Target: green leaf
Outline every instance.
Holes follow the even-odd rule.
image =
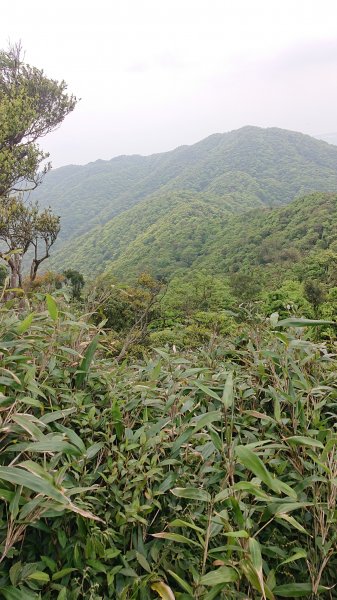
[[[136,558],[139,563],[143,569],[149,573],[151,573],[151,568],[145,556],[142,554],[138,552],[136,552]]]
[[[300,549],[291,556],[285,560],[280,563],[277,568],[278,568],[283,565],[296,561],[300,559],[305,558],[307,557],[307,553],[306,550],[302,549]]]
[[[254,589],[263,594],[263,598],[268,598],[268,600],[275,600],[274,594],[265,582],[262,588],[261,584],[255,569],[252,564],[250,560],[246,559],[242,559],[240,562],[240,567],[243,573],[247,579]]]
[[[282,513],[283,514],[276,514],[276,518],[279,519],[283,520],[287,522],[293,526],[294,528],[303,533],[307,535],[309,535],[309,533],[295,518],[290,515]]]
[[[53,321],[56,321],[58,317],[58,308],[55,300],[50,294],[46,294],[46,300],[48,312],[50,316]]]
[[[176,519],[169,523],[169,527],[187,527],[199,532],[199,533],[204,534],[204,530],[193,523],[184,520],[178,519]]]
[[[265,597],[264,582],[262,564],[262,558],[260,545],[258,541],[253,538],[249,538],[249,550],[251,562],[254,569],[257,575],[261,588],[264,597]]]
[[[64,576],[68,575],[73,572],[77,570],[76,568],[72,568],[68,567],[69,568],[65,568],[60,571],[57,572],[52,575],[52,580],[55,581],[56,581],[63,578]]]
[[[218,584],[236,582],[239,578],[238,572],[234,568],[224,566],[209,572],[203,576],[202,576],[200,580],[200,584],[207,586],[214,586]]]
[[[40,493],[57,501],[63,504],[67,503],[67,500],[64,495],[44,479],[17,467],[0,467],[0,480],[7,481],[15,485],[21,485],[35,492]]]
[[[200,544],[182,535],[174,533],[164,532],[159,532],[161,533],[151,534],[154,538],[165,539],[172,541],[185,544],[191,544],[200,547]]]
[[[15,413],[12,417],[12,420],[20,426],[24,430],[28,432],[31,437],[35,440],[39,440],[44,439],[44,435],[41,430],[41,429],[46,427],[43,423],[42,427],[38,420],[33,417],[32,415]]]
[[[219,411],[211,411],[197,417],[193,420],[194,429],[193,434],[197,433],[199,431],[205,427],[207,425],[216,421],[220,421],[222,418],[221,412]]]
[[[202,489],[196,488],[174,488],[170,491],[177,497],[189,499],[196,500],[204,502],[210,502],[212,496],[208,492]]]
[[[40,596],[34,593],[26,587],[21,589],[12,587],[11,586],[1,588],[1,595],[7,600],[37,600]]]
[[[83,360],[82,360],[76,375],[76,388],[80,388],[82,386],[89,371],[91,363],[93,359],[98,344],[99,338],[99,333],[93,339],[85,351]]]
[[[44,572],[40,571],[36,571],[34,572],[28,576],[28,579],[31,579],[39,582],[48,583],[50,578],[48,574]]]
[[[16,329],[18,334],[20,334],[20,335],[26,332],[30,327],[32,323],[35,313],[30,313],[26,318],[19,322]]]
[[[193,588],[185,581],[179,576],[174,572],[168,569],[168,573],[170,574],[172,578],[174,578],[183,590],[185,590],[193,599],[194,595]]]
[[[306,327],[328,325],[332,325],[336,327],[337,323],[332,321],[326,320],[316,320],[301,318],[298,319],[294,318],[288,318],[278,322],[274,327]]]
[[[67,416],[75,412],[76,412],[77,408],[76,407],[72,407],[67,409],[50,412],[45,415],[41,416],[39,420],[40,421],[45,424],[49,424],[50,423],[58,420],[63,419]]]
[[[122,414],[120,409],[119,404],[117,399],[115,399],[111,407],[111,409],[112,423],[113,423],[118,441],[120,441],[123,439],[124,431],[124,426]]]
[[[285,584],[275,587],[273,591],[277,596],[289,598],[294,598],[308,596],[313,592],[312,587],[310,583],[288,583],[290,584]],[[318,586],[321,588],[317,591],[325,591],[328,589],[322,586]]]
[[[318,440],[313,439],[305,436],[292,436],[285,438],[285,440],[290,443],[307,446],[314,447],[324,448],[324,445]]]
[[[211,389],[203,384],[198,380],[197,380],[194,382],[197,387],[207,395],[221,402],[221,399],[219,395]]]
[[[296,492],[286,484],[272,476],[265,466],[260,457],[249,448],[242,446],[237,446],[236,450],[236,454],[241,463],[271,489],[278,493],[283,493],[295,499],[297,498]]]
[[[234,397],[233,388],[233,373],[231,370],[228,375],[226,381],[222,397],[222,401],[226,410],[227,410],[232,406]]]
[[[224,536],[231,538],[248,538],[249,536],[249,534],[244,530],[240,530],[238,531],[232,531],[223,533]]]

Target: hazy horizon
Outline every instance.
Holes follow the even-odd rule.
[[[128,154],[126,153],[117,154],[109,158],[105,158],[103,159],[99,157],[93,159],[87,162],[77,163],[75,162],[57,166],[52,163],[52,170],[54,170],[69,166],[85,166],[91,163],[102,161],[108,162],[111,160],[124,156],[134,156],[149,157],[153,155],[169,153],[181,147],[188,146],[192,146],[205,139],[214,135],[221,135],[249,127],[260,127],[258,126],[248,124],[238,128],[238,129],[221,132],[214,132],[203,138],[189,144],[181,144],[172,148],[165,149],[161,151],[145,153],[136,152]],[[337,145],[337,132],[332,132],[324,134],[313,135],[298,131],[292,130],[287,130],[309,136],[318,140],[325,141],[332,145]],[[262,129],[283,129],[276,126],[263,127]],[[331,137],[335,141],[329,141]]]
[[[291,2],[271,3],[266,0],[190,0],[180,1],[130,0],[103,0],[95,6],[76,2],[45,3],[40,0],[4,0],[0,40],[2,49],[21,39],[27,62],[43,69],[49,77],[66,81],[70,92],[81,98],[74,112],[67,117],[58,130],[41,140],[41,147],[49,152],[54,168],[69,164],[85,164],[99,159],[108,160],[119,155],[146,155],[169,151],[181,145],[190,145],[217,132],[224,133],[247,125],[288,129],[319,137],[337,132],[337,83],[335,75],[337,64],[337,37],[335,29],[337,6],[333,0]]]

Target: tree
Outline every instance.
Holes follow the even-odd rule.
[[[313,307],[316,316],[317,316],[319,307],[324,301],[325,297],[323,286],[317,281],[311,279],[307,279],[304,284],[304,295]]]
[[[4,198],[19,191],[33,190],[41,181],[46,172],[51,168],[51,163],[42,165],[49,155],[41,150],[36,141],[54,130],[75,107],[77,100],[75,96],[66,94],[67,85],[64,81],[58,82],[45,76],[43,71],[24,63],[21,44],[11,46],[8,51],[0,50],[0,197]]]
[[[75,299],[80,300],[81,296],[81,291],[85,284],[84,278],[82,274],[76,270],[68,269],[63,273],[67,283],[70,283],[72,290],[72,298]]]
[[[29,249],[33,250],[30,272],[30,280],[34,282],[40,263],[49,257],[49,251],[56,239],[60,228],[59,217],[54,215],[50,209],[39,212],[38,204],[24,203],[24,193],[37,187],[46,173],[51,167],[51,163],[43,164],[49,155],[40,149],[36,141],[58,127],[68,113],[74,109],[77,99],[73,96],[66,93],[67,86],[64,81],[58,82],[46,77],[43,71],[24,63],[21,45],[17,44],[4,51],[0,51],[0,243],[0,256],[11,268],[11,287],[22,286],[22,259]]]
[[[29,249],[33,248],[33,255],[31,260],[30,275],[30,281],[34,281],[39,266],[43,261],[49,257],[49,251],[56,239],[60,229],[59,217],[54,215],[50,209],[46,209],[40,212],[37,205],[30,204],[26,205],[23,200],[14,197],[8,199],[0,207],[0,237],[1,247],[5,246],[5,250],[0,253],[0,257],[7,263],[11,270],[10,287],[15,288],[22,285],[22,259]]]

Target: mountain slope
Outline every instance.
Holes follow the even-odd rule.
[[[301,279],[308,276],[321,279],[332,278],[330,282],[337,286],[337,193],[314,193],[297,199],[285,207],[260,208],[229,219],[226,227],[204,246],[202,255],[193,262],[193,269],[204,269],[210,272],[230,275],[239,272],[251,273],[255,269],[263,273],[266,278],[271,277],[278,281],[294,273]]]
[[[240,130],[211,136],[192,146],[183,146],[171,152],[144,157],[137,156],[119,157],[108,162],[100,161],[81,167],[69,166],[51,173],[38,192],[41,196],[44,192],[54,211],[62,215],[62,234],[52,261],[53,268],[60,269],[71,266],[91,275],[108,269],[129,278],[142,267],[167,277],[177,269],[191,265],[193,251],[197,257],[205,252],[204,246],[216,235],[220,222],[224,228],[229,215],[253,208],[286,204],[300,195],[315,191],[337,191],[337,147],[302,134],[274,128],[245,127]],[[202,236],[193,238],[193,231],[202,228]],[[173,255],[171,249],[172,244],[177,249]],[[193,215],[192,204],[197,211]]]
[[[69,166],[58,169],[48,174],[43,183],[31,196],[43,205],[51,205],[53,210],[62,217],[62,241],[89,230],[98,224],[104,224],[114,216],[133,206],[146,197],[155,193],[176,190],[190,190],[196,192],[210,192],[219,195],[232,194],[238,203],[242,201],[246,205],[252,200],[269,205],[290,202],[294,196],[319,189],[331,191],[337,187],[337,148],[324,142],[299,133],[273,128],[244,127],[238,130],[223,134],[215,134],[191,146],[183,146],[169,152],[148,156],[121,156],[108,161],[97,161],[84,166]]]
[[[271,282],[275,284],[288,277],[329,279],[330,283],[337,285],[337,194],[327,193],[314,193],[298,199],[284,207],[259,208],[237,215],[219,211],[215,206],[208,206],[203,202],[194,200],[189,206],[181,205],[127,247],[116,260],[111,262],[107,270],[119,278],[133,278],[145,269],[157,276],[171,277],[181,271],[203,271],[209,274],[231,276],[237,273],[251,274],[255,272],[266,281],[268,287]],[[184,228],[178,227],[183,220]]]

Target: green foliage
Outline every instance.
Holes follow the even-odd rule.
[[[49,155],[41,151],[37,143],[38,139],[55,129],[64,119],[67,114],[75,108],[76,98],[65,93],[67,87],[64,81],[60,82],[47,78],[41,70],[24,63],[20,44],[0,51],[0,197],[6,197],[21,190],[33,189],[40,183],[43,176],[50,168],[50,164],[42,167],[43,162]]]
[[[21,45],[19,44],[0,51],[0,238],[1,246],[0,258],[6,262],[11,271],[10,288],[22,287],[22,279],[21,266],[22,258],[30,248],[32,252],[30,275],[31,282],[35,279],[39,265],[48,257],[50,248],[55,241],[60,229],[59,217],[54,215],[48,206],[39,213],[37,203],[28,203],[23,200],[23,192],[35,189],[41,182],[43,177],[51,167],[50,163],[43,165],[49,154],[43,153],[36,141],[55,129],[75,106],[77,98],[67,95],[65,81],[59,82],[47,78],[42,71],[23,62]]]
[[[54,215],[49,208],[39,212],[38,206],[26,202],[21,198],[10,197],[5,199],[3,197],[0,203],[0,243],[5,252],[0,252],[0,258],[10,267],[11,273],[11,280],[10,284],[13,289],[18,286],[22,287],[22,259],[31,248],[32,252],[30,274],[30,280],[34,282],[39,265],[49,257],[49,251],[56,239],[60,229],[60,222],[59,217]]]
[[[215,259],[216,272],[224,273],[221,240],[224,234],[227,238],[228,215],[252,209],[287,204],[295,198],[313,191],[334,191],[337,186],[337,148],[304,135],[282,130],[246,127],[236,131],[212,136],[190,147],[186,146],[167,153],[147,157],[135,156],[121,156],[108,161],[97,161],[84,167],[68,166],[51,173],[45,180],[42,188],[35,192],[35,197],[42,203],[48,201],[56,212],[61,215],[63,227],[62,242],[68,241],[56,256],[54,266],[60,269],[74,268],[87,275],[110,269],[120,278],[133,277],[146,270],[155,275],[174,275],[178,269],[188,268],[205,254],[209,245],[216,240],[220,252]],[[278,253],[276,247],[262,250],[261,262]],[[246,245],[247,221],[241,240]]]
[[[314,316],[314,310],[305,296],[304,286],[298,282],[294,281],[286,281],[276,290],[263,293],[263,310],[265,314],[269,315],[277,312],[281,318],[286,318],[287,316],[295,314],[301,316],[311,318]]]
[[[81,292],[85,282],[82,274],[77,271],[73,269],[69,269],[63,272],[66,282],[70,283],[72,291],[72,299],[80,300],[81,296]]]
[[[329,597],[325,589],[334,584],[337,561],[335,500],[337,456],[333,426],[336,409],[336,362],[321,343],[316,345],[290,328],[275,332],[272,325],[243,326],[222,338],[219,330],[216,344],[179,352],[159,349],[140,362],[117,363],[106,356],[104,339],[109,335],[68,312],[62,298],[37,295],[27,313],[18,315],[12,307],[1,308],[1,415],[2,443],[0,455],[1,545],[4,556],[0,566],[0,597],[37,599],[122,598],[131,600],[237,598]],[[193,317],[209,327],[214,327],[212,311],[197,311]],[[144,276],[139,285],[154,291],[156,283]]]
[[[90,334],[90,328],[86,324],[77,323],[66,313],[60,313],[54,298],[46,296],[47,312],[30,312],[23,318],[14,311],[3,307],[0,313],[1,348],[0,381],[1,432],[0,471],[1,491],[0,549],[2,566],[0,570],[2,578],[1,594],[6,598],[37,597],[37,590],[51,580],[41,559],[31,561],[31,557],[37,552],[40,536],[53,529],[54,519],[58,524],[70,512],[83,518],[98,519],[88,509],[83,496],[92,486],[82,488],[79,475],[89,460],[92,450],[83,443],[74,432],[64,427],[67,416],[79,411],[74,402],[73,378],[76,374],[76,364],[81,356],[77,348]],[[26,537],[27,541],[27,552],[24,563],[18,557],[19,549]],[[59,393],[63,399],[61,408],[59,400]],[[10,565],[10,570],[6,572],[6,565]]]

